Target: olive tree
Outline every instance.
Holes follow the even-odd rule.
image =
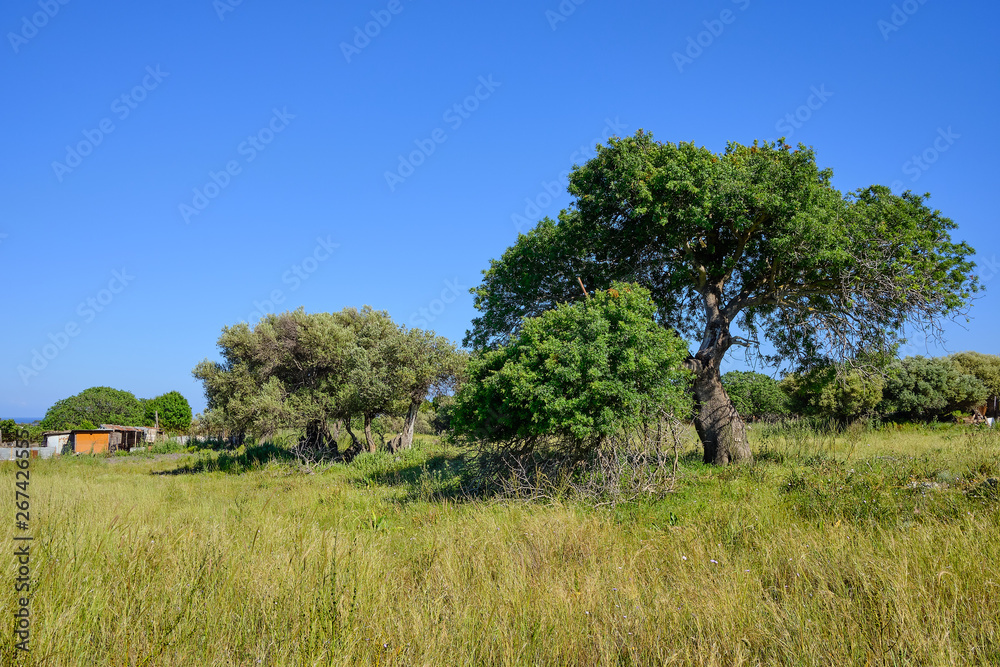
[[[192,372],[204,385],[210,413],[221,416],[228,429],[238,434],[252,433],[262,440],[273,436],[279,428],[290,427],[304,430],[306,442],[323,448],[333,442],[329,427],[339,416],[336,395],[340,389],[352,336],[333,315],[326,313],[307,314],[301,309],[293,312],[266,316],[254,328],[243,322],[224,329],[218,341],[222,362],[201,361]]]
[[[343,456],[351,458],[363,449],[375,452],[379,446],[371,430],[376,417],[407,414],[402,434],[392,441],[409,447],[419,406],[429,394],[450,386],[461,365],[462,356],[448,340],[418,329],[406,330],[393,322],[388,313],[366,307],[360,310],[349,307],[337,313],[306,313],[302,310],[266,316],[254,327],[244,323],[224,328],[218,342],[222,356],[222,362],[202,361],[194,370],[194,376],[204,383],[210,416],[237,434],[252,434],[263,441],[285,427],[305,432],[300,445],[310,450],[335,448],[342,423],[353,441]],[[353,418],[361,420],[364,441],[360,440],[351,427]]]
[[[399,383],[408,403],[406,415],[400,436],[394,440],[403,449],[411,447],[419,410],[428,398],[445,394],[454,388],[456,381],[461,375],[467,361],[466,354],[458,350],[452,342],[431,332],[418,329],[409,329],[404,332],[398,353]]]

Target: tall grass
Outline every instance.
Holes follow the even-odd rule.
[[[662,500],[600,508],[568,501],[514,502],[463,497],[461,453],[424,441],[409,453],[361,455],[349,466],[334,464],[307,475],[276,448],[164,456],[82,457],[33,462],[31,492],[36,592],[32,604],[33,649],[29,655],[17,653],[11,630],[0,632],[2,664],[73,665],[901,665],[1000,664],[1000,517],[995,483],[1000,443],[993,435],[956,430],[920,433],[877,432],[796,434],[756,428],[751,430],[758,464],[724,469],[703,466],[694,450],[682,456],[677,490]],[[4,609],[14,608],[13,584],[0,587]],[[0,484],[13,488],[13,467],[0,466]],[[0,530],[7,545],[14,543],[10,520]],[[13,582],[14,560],[8,557],[4,573]]]

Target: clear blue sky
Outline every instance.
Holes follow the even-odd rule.
[[[965,327],[947,325],[948,349],[1000,353],[1000,273],[996,204],[1000,5],[968,1],[780,3],[747,0],[688,3],[549,0],[498,2],[350,0],[339,3],[187,0],[152,4],[106,0],[9,0],[0,8],[3,144],[0,178],[0,263],[4,273],[0,416],[41,416],[54,401],[99,384],[128,390],[143,398],[179,389],[199,412],[206,402],[190,371],[200,359],[213,358],[222,326],[257,317],[257,309],[327,311],[366,304],[459,341],[475,313],[467,290],[517,237],[512,215],[554,215],[569,202],[562,173],[588,157],[596,140],[645,128],[662,141],[693,141],[719,151],[729,142],[787,137],[815,147],[820,164],[834,169],[836,186],[846,190],[878,183],[932,193],[931,203],[960,224],[956,235],[976,246],[988,288]],[[919,344],[911,353],[945,353]]]

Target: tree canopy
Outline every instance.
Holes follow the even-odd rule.
[[[788,374],[781,382],[781,386],[788,396],[790,409],[797,414],[845,422],[874,415],[883,399],[885,379],[882,375],[866,373],[857,368],[852,368],[846,363],[839,367],[832,365],[814,368],[804,372]]]
[[[960,314],[980,287],[973,272],[972,247],[950,240],[956,223],[926,205],[926,197],[908,191],[898,196],[879,184],[842,194],[832,184],[832,170],[819,168],[812,149],[778,142],[748,145],[730,143],[721,154],[690,143],[660,143],[641,130],[632,137],[610,139],[587,164],[575,167],[570,177],[571,207],[560,213],[558,223],[546,217],[485,271],[482,284],[473,291],[480,312],[465,340],[476,349],[492,349],[516,336],[522,321],[578,297],[578,279],[591,289],[604,290],[615,280],[635,281],[650,290],[660,323],[697,342],[688,364],[695,373],[694,391],[699,409],[696,424],[709,463],[752,459],[741,420],[720,383],[719,364],[733,344],[747,346],[751,355],[758,354],[760,340],[769,340],[777,353],[766,360],[805,367],[854,358],[862,350],[890,351],[900,340],[906,324],[934,328],[942,318]]]
[[[956,363],[963,372],[974,376],[986,386],[990,396],[1000,396],[1000,356],[967,351],[951,355],[951,360]]]
[[[108,387],[91,387],[71,397],[58,401],[49,408],[41,423],[44,428],[50,430],[61,430],[82,427],[92,428],[105,423],[131,426],[144,424],[145,411],[143,405],[131,392],[119,390]]]
[[[145,426],[155,426],[158,420],[160,428],[169,431],[185,430],[190,427],[192,420],[192,410],[188,401],[183,395],[176,391],[171,391],[151,399],[143,401],[145,413]]]
[[[410,446],[417,409],[428,394],[445,389],[454,380],[464,358],[450,342],[429,332],[397,326],[387,313],[366,307],[360,310],[348,308],[336,313],[306,313],[303,309],[265,317],[253,328],[244,322],[224,329],[218,341],[222,362],[202,361],[193,371],[194,376],[203,382],[210,412],[222,418],[203,416],[202,421],[225,426],[234,433],[254,435],[267,440],[283,427],[304,431],[304,442],[320,447],[335,446],[339,424],[345,425],[354,443],[351,456],[363,447],[351,428],[351,419],[360,418],[364,429],[365,446],[370,450],[377,448],[370,426],[377,416],[407,414],[401,446]]]
[[[964,371],[962,367],[951,358],[926,358],[922,356],[906,358],[893,364],[889,371],[883,394],[884,398],[879,410],[888,417],[909,420],[928,420],[945,416],[955,412],[966,413],[985,402],[988,392],[987,387],[975,376]]]
[[[721,376],[722,383],[741,416],[746,418],[763,419],[779,417],[788,414],[788,398],[778,380],[754,371],[731,371]]]

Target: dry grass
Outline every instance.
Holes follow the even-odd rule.
[[[52,665],[903,665],[1000,664],[1000,518],[996,494],[986,480],[997,473],[1000,444],[994,436],[969,437],[960,432],[851,433],[834,438],[786,433],[757,429],[758,465],[723,470],[704,467],[691,454],[683,458],[677,492],[660,501],[596,509],[568,499],[537,503],[466,499],[454,493],[460,466],[456,453],[427,443],[401,456],[363,455],[353,464],[304,475],[283,462],[202,454],[178,461],[139,455],[117,461],[74,458],[33,463],[31,490],[36,592],[32,605],[33,649],[28,656],[15,652],[10,630],[0,636],[2,664]],[[4,609],[14,608],[13,583],[1,588]],[[0,484],[13,488],[13,467],[0,466]],[[13,507],[0,538],[12,545]],[[13,582],[14,560],[7,557],[3,576]]]

